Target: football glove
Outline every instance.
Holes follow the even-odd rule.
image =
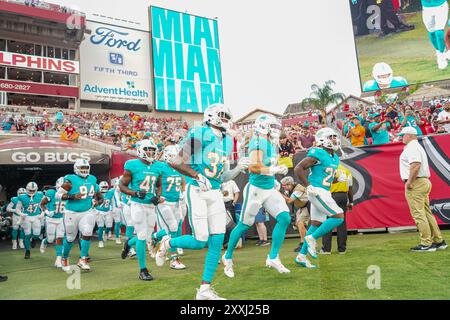
[[[45,216],[50,217],[50,218],[53,217],[54,214],[55,213],[48,210],[45,210]]]
[[[200,174],[198,174],[198,176],[196,180],[199,185],[201,191],[204,192],[210,191],[212,188],[212,186],[209,180],[204,176]]]
[[[248,157],[244,157],[246,158],[243,158],[239,160],[237,165],[240,171],[244,171],[248,169],[250,164],[250,159]]]
[[[317,192],[315,187],[311,185],[308,185],[308,187],[306,189],[308,195],[313,196],[317,196],[318,193]]]
[[[270,169],[270,175],[278,175],[276,174],[286,175],[288,172],[288,168],[286,166],[282,165],[283,166],[271,166]]]
[[[145,198],[147,194],[145,191],[137,191],[135,195],[137,197],[142,200],[145,199]]]
[[[150,199],[150,201],[153,205],[157,206],[160,202],[160,197],[158,196],[154,196],[154,197]]]

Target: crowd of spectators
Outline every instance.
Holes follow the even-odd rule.
[[[377,145],[400,141],[397,135],[404,127],[412,127],[416,129],[419,136],[434,134],[450,133],[450,104],[440,105],[417,109],[410,105],[402,103],[397,103],[384,107],[380,106],[370,107],[360,107],[346,114],[344,119],[336,119],[336,126],[341,130],[342,136],[348,139],[350,145],[354,146]]]

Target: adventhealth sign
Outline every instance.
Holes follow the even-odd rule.
[[[150,40],[148,32],[130,29],[118,26],[106,25],[98,22],[88,21],[87,26],[93,33],[81,43],[81,79],[82,99],[88,100],[147,105],[151,105],[151,71],[149,67],[150,53]]]
[[[151,6],[151,14],[154,84],[155,96],[155,106],[157,110],[189,112],[201,113],[210,105],[214,103],[223,102],[222,82],[217,21],[209,19]]]

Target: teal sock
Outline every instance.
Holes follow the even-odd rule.
[[[64,245],[57,245],[55,246],[56,256],[58,257],[62,256],[63,246]]]
[[[446,51],[445,37],[445,33],[444,30],[437,30],[436,32],[435,30],[435,34],[437,45],[437,50],[438,50],[442,53]]]
[[[201,241],[197,240],[191,235],[183,235],[185,236],[178,237],[170,240],[170,246],[174,248],[181,248],[186,249],[199,250],[205,248],[205,247],[207,243],[206,241]]]
[[[290,216],[288,212],[282,212],[276,218],[277,222],[273,230],[272,235],[272,243],[271,250],[269,254],[269,258],[271,259],[275,259],[277,257],[285,238],[286,231],[291,221],[291,220]]]
[[[206,282],[211,283],[215,273],[218,266],[218,262],[220,259],[221,252],[224,240],[224,234],[220,234],[218,235],[210,235],[208,239],[208,250],[206,255],[204,269],[203,276],[202,280]]]
[[[137,241],[137,237],[135,236],[133,237],[132,238],[128,240],[128,244],[131,248],[132,247],[136,246]]]
[[[225,256],[226,259],[232,259],[233,253],[236,246],[239,240],[242,236],[249,228],[250,227],[246,225],[241,222],[238,223],[238,224],[232,231],[228,242],[227,249]]]
[[[111,228],[106,228],[106,234],[110,234],[109,233],[111,230]]]
[[[24,244],[26,250],[30,250],[31,245],[30,243],[31,235],[25,235]]]
[[[17,240],[18,232],[18,230],[14,229],[12,229],[11,236],[12,240],[15,241]]]
[[[19,233],[19,239],[20,239],[24,240],[25,236],[24,230],[22,228]]]
[[[118,238],[120,237],[121,229],[120,231],[121,226],[119,221],[117,224],[116,222],[114,227],[115,231],[115,237]]]
[[[428,32],[429,38],[433,46],[436,50],[439,50],[439,47],[437,38],[435,32]]]
[[[301,254],[306,255],[308,252],[308,245],[306,241],[305,240],[300,251]],[[311,225],[308,230],[306,234],[306,236],[308,236],[310,235],[318,229],[318,227],[316,226]]]
[[[34,240],[38,240],[39,239],[39,235],[32,235],[32,237]]]
[[[164,229],[159,230],[157,233],[155,233],[152,235],[155,240],[159,242],[163,237],[167,235],[167,231]]]
[[[68,242],[66,238],[64,238],[63,241],[63,257],[64,259],[68,259],[71,250],[73,246],[73,242]]]
[[[87,240],[81,239],[81,254],[80,252],[81,258],[85,258],[89,256],[89,252],[91,241],[92,240]]]
[[[98,232],[97,230],[98,236],[98,241],[103,241],[103,232],[104,228],[102,227],[98,227]]]
[[[47,238],[44,238],[43,241],[45,245],[48,245],[49,242],[48,242]]]
[[[178,225],[177,233],[176,237],[178,237],[182,236],[183,220],[180,220],[179,224]]]
[[[126,234],[125,234],[128,239],[131,239],[133,236],[134,231],[134,227],[132,226],[127,226],[126,229]]]
[[[324,222],[323,222],[319,228],[312,234],[313,238],[317,240],[318,239],[324,235],[330,232],[336,227],[340,225],[344,222],[344,218],[329,218]]]
[[[176,238],[177,232],[170,232],[170,235],[172,239]],[[178,250],[174,247],[171,247],[169,251],[171,253],[176,253],[177,251]]]
[[[146,241],[144,240],[137,240],[136,243],[136,252],[139,265],[139,267],[141,270],[146,268]]]

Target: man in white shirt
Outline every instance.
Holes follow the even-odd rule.
[[[429,196],[432,186],[430,180],[430,173],[427,156],[425,151],[418,141],[417,136],[417,131],[412,127],[404,127],[399,135],[403,138],[403,143],[406,145],[400,157],[400,172],[401,178],[405,184],[405,196],[412,216],[419,231],[421,241],[419,245],[411,249],[411,251],[418,252],[427,252],[446,249],[447,245],[443,239],[437,222],[430,208],[429,201]]]
[[[226,182],[221,185],[221,191],[223,194],[224,201],[226,209],[230,212],[232,216],[234,221],[236,222],[235,211],[235,206],[239,199],[240,194],[240,190],[236,183],[232,180]]]
[[[438,124],[442,125],[442,126],[448,134],[449,132],[450,134],[450,104],[446,104],[443,111],[440,112],[438,116]]]

